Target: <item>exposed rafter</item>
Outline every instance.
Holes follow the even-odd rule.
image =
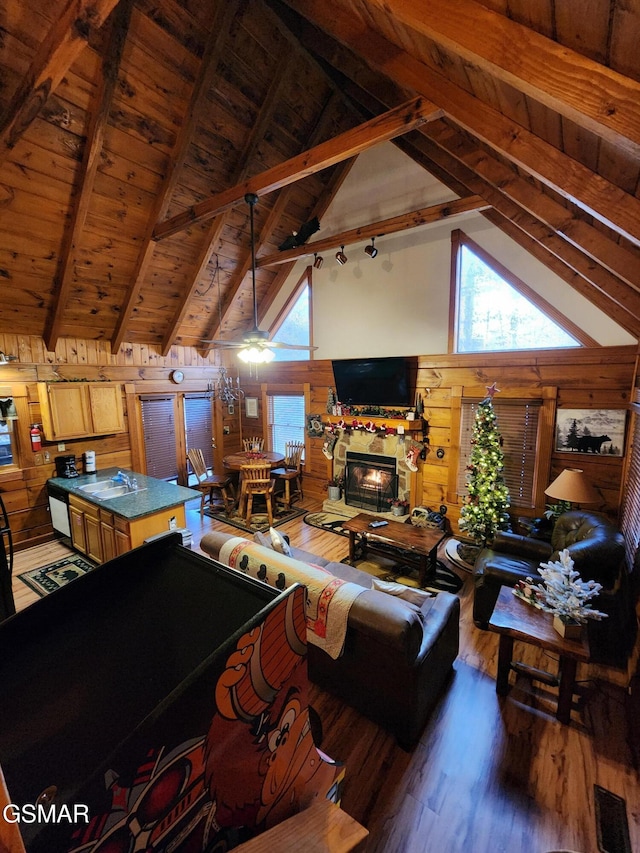
[[[219,317],[216,317],[205,338],[209,340],[219,337],[228,318],[231,309],[240,292],[245,278],[251,267],[251,254],[249,250],[238,268],[229,286]],[[272,209],[258,236],[256,246],[256,252],[268,241],[286,209],[289,199],[291,187],[287,187],[280,192]],[[326,128],[338,106],[337,96],[333,93],[324,105],[320,119],[310,135],[308,143],[311,147],[326,133]],[[334,177],[315,210],[314,214],[320,217],[342,181],[342,175],[347,173],[353,161],[344,162],[338,172],[338,178]],[[210,350],[211,345],[205,345],[205,353]],[[278,286],[282,286],[284,280],[279,280]],[[262,309],[262,299],[259,307]]]
[[[99,30],[119,0],[70,0],[63,12],[53,25],[47,37],[40,46],[24,79],[15,93],[0,124],[0,165],[39,113],[51,92],[55,91],[67,70],[87,44],[91,36]]]
[[[272,119],[281,89],[286,80],[290,68],[296,56],[293,52],[287,52],[281,57],[278,70],[270,86],[269,91],[247,141],[238,159],[239,164],[232,177],[231,183],[234,184],[246,178],[250,172],[252,160],[258,145],[262,141],[267,128]],[[182,295],[179,307],[165,334],[161,351],[164,356],[169,350],[175,338],[197,288],[200,280],[206,269],[212,252],[212,247],[216,245],[222,234],[227,222],[228,211],[218,217],[214,218],[206,233],[199,256],[195,265],[195,273],[189,286]]]
[[[134,0],[121,0],[120,5],[109,18],[109,36],[101,67],[100,84],[94,96],[95,108],[91,111],[82,163],[77,176],[78,189],[74,200],[69,223],[66,227],[55,284],[56,292],[54,310],[45,333],[45,343],[49,351],[54,351],[61,333],[65,310],[71,290],[74,276],[74,251],[80,240],[84,229],[102,149],[106,125],[117,79],[125,41],[129,27]]]
[[[112,352],[117,352],[125,338],[128,323],[154,252],[153,231],[158,220],[165,216],[175,189],[179,171],[183,164],[194,133],[199,111],[203,106],[215,76],[219,60],[224,48],[225,38],[237,11],[239,0],[218,0],[215,18],[200,67],[199,75],[194,85],[188,110],[166,171],[162,186],[156,197],[148,219],[126,300],[121,310],[112,341]]]
[[[183,230],[191,225],[209,219],[243,202],[246,193],[254,193],[259,197],[289,185],[358,154],[380,143],[412,130],[424,123],[440,117],[443,112],[422,98],[417,98],[393,109],[352,130],[320,144],[314,148],[214,196],[159,224],[154,231],[154,239],[159,240]]]
[[[398,86],[421,94],[439,106],[459,125],[557,192],[635,243],[640,245],[640,200],[625,192],[542,139],[454,84],[445,77],[407,53],[402,47],[389,41],[362,21],[335,4],[328,5],[320,0],[285,0],[290,6],[329,33],[343,45],[362,57],[368,65],[394,81]]]
[[[640,153],[640,83],[559,44],[474,0],[428,0],[393,0],[393,18],[416,32],[530,96],[587,129],[637,157]],[[388,0],[368,0],[369,6],[388,11]]]

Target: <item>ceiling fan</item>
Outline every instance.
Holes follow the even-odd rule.
[[[256,364],[270,362],[275,357],[274,348],[312,351],[318,347],[283,343],[269,340],[269,332],[260,330],[258,326],[258,316],[256,282],[256,272],[254,226],[254,209],[259,197],[253,193],[246,193],[245,198],[250,210],[251,260],[254,326],[252,330],[243,335],[241,340],[212,340],[206,342],[221,347],[239,349],[238,356],[243,362]]]

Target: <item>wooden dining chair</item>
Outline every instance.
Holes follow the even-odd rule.
[[[256,436],[251,438],[243,439],[243,445],[244,451],[260,451],[264,450],[264,438]]]
[[[201,492],[200,512],[202,516],[207,499],[210,507],[214,507],[214,496],[217,491],[220,495],[225,513],[229,515],[235,504],[235,494],[231,476],[227,475],[219,476],[213,473],[209,474],[202,450],[198,448],[192,448],[188,451],[187,458],[196,477],[198,482],[191,487]]]
[[[258,463],[256,464],[246,464],[241,467],[241,492],[239,502],[239,510],[248,527],[253,513],[253,501],[255,496],[262,496],[266,504],[266,509],[269,525],[273,525],[273,492],[275,481],[271,476],[270,464]]]
[[[303,497],[302,484],[302,457],[304,450],[304,442],[289,441],[285,445],[285,459],[283,465],[271,470],[276,482],[276,489],[274,493],[275,500],[289,510],[292,504]],[[282,490],[278,490],[278,482],[283,484]]]

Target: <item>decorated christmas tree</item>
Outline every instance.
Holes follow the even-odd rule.
[[[504,457],[501,445],[501,438],[493,405],[493,396],[498,390],[494,384],[488,388],[488,396],[479,403],[475,417],[472,441],[472,449],[467,467],[468,475],[468,495],[462,508],[459,527],[480,545],[484,545],[492,540],[498,530],[509,529],[509,518],[507,511],[509,504],[509,493],[503,477],[503,469]]]

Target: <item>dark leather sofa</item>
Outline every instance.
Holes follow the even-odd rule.
[[[345,564],[330,561],[292,546],[292,557],[295,561],[321,567],[344,580],[367,588],[353,603],[349,611],[344,652],[335,660],[314,644],[308,645],[308,668],[310,680],[334,695],[395,735],[399,745],[407,750],[414,746],[452,671],[452,665],[458,653],[460,600],[455,595],[442,591],[419,606],[372,588],[372,576]],[[203,536],[200,546],[205,553],[220,561],[220,548],[232,536],[219,530]],[[256,553],[269,569],[269,547],[256,544]]]
[[[540,579],[537,569],[541,563],[556,560],[560,551],[567,548],[574,563],[574,567],[585,581],[591,579],[602,584],[603,590],[594,601],[594,607],[608,614],[602,621],[587,620],[592,660],[612,664],[620,664],[624,661],[635,638],[635,618],[624,561],[624,541],[621,533],[604,516],[591,512],[575,510],[561,514],[554,526],[550,542],[506,532],[499,532],[491,546],[482,549],[475,562],[474,575],[475,582],[473,616],[475,624],[482,629],[487,628],[501,585],[514,586],[519,581],[530,577]]]

